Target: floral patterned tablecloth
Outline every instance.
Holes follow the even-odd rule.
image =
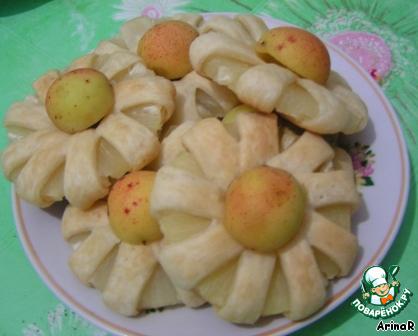
[[[416,189],[416,175],[418,171],[418,70],[418,1],[414,0],[300,0],[278,1],[254,0],[112,0],[108,1],[90,0],[2,0],[0,7],[0,94],[0,113],[2,118],[12,102],[22,99],[31,92],[31,83],[48,69],[64,67],[74,58],[89,51],[102,39],[110,37],[116,32],[123,21],[141,14],[156,18],[183,11],[202,12],[218,11],[247,12],[268,15],[298,25],[315,33],[341,48],[362,65],[381,86],[396,110],[404,132],[411,160],[411,182],[409,200],[403,224],[396,240],[384,261],[383,266],[398,264],[402,269],[402,278],[406,280],[412,292],[418,293],[418,241]],[[9,184],[4,177],[0,178],[0,335],[50,336],[69,335],[108,335],[105,331],[99,330],[58,301],[38,277],[25,256],[17,236],[13,219]],[[294,335],[369,335],[375,333],[376,320],[366,318],[352,309],[347,301],[334,311],[314,324],[299,331]],[[351,150],[359,184],[369,186],[373,184],[373,164],[376,159],[370,148],[359,145]],[[411,319],[418,323],[418,299],[413,297],[408,308],[392,320],[401,322]],[[0,127],[0,148],[4,149],[7,143],[6,130]]]

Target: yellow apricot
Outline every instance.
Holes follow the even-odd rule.
[[[103,73],[91,68],[81,68],[66,73],[61,77],[55,80],[47,91],[46,100],[46,110],[51,120],[57,128],[68,133],[75,133],[91,127],[112,111],[114,104],[114,93],[113,88],[110,82]]]

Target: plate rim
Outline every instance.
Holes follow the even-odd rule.
[[[386,235],[376,252],[367,262],[367,266],[380,263],[386,256],[393,244],[403,223],[405,213],[408,202],[410,189],[410,163],[407,144],[395,110],[381,88],[360,65],[341,49],[329,42],[323,40],[327,47],[331,49],[351,65],[373,90],[375,95],[381,102],[395,132],[401,161],[402,184],[394,217]],[[102,329],[117,335],[127,335],[146,336],[145,334],[125,328],[99,316],[94,312],[75,300],[66,290],[55,281],[41,261],[30,239],[25,227],[25,223],[21,208],[21,200],[17,195],[13,183],[10,193],[14,220],[18,235],[26,255],[32,266],[49,290],[53,292],[56,297],[85,319]],[[350,282],[336,294],[328,298],[321,310],[314,315],[301,321],[289,321],[284,325],[253,335],[256,336],[279,335],[292,333],[305,327],[321,319],[333,311],[359,289],[353,284],[358,284],[362,276],[361,272],[351,276]],[[269,21],[273,21],[281,25],[297,26],[288,22],[263,14],[250,13]],[[233,12],[211,12],[209,13],[201,13],[202,16],[242,14]]]

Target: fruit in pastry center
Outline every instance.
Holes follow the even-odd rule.
[[[305,197],[301,187],[291,175],[283,170],[262,166],[247,171],[233,181],[227,190],[225,203],[224,224],[227,229],[234,238],[246,247],[261,252],[270,252],[279,248],[291,240],[298,231],[303,219],[305,206]]]
[[[232,110],[228,111],[222,121],[225,127],[231,135],[238,139],[239,138],[239,134],[238,127],[236,121],[237,118],[240,113],[256,113],[257,111],[253,108],[247,105],[242,104],[233,108]]]
[[[149,171],[139,171],[130,173],[114,184],[108,198],[109,220],[114,233],[123,241],[132,244],[149,243],[161,239],[162,237],[158,224],[151,216],[149,206],[149,201],[155,178],[156,173]]]
[[[138,47],[138,54],[149,68],[153,70],[159,75],[163,76],[169,79],[177,79],[183,77],[192,70],[189,57],[189,49],[192,42],[198,35],[198,32],[190,25],[184,22],[175,20],[169,20],[156,25],[146,32],[140,41]]]
[[[103,73],[91,68],[82,68],[65,73],[63,76],[54,81],[48,90],[45,104],[49,116],[56,127],[65,132],[70,133],[78,132],[91,127],[112,111],[114,104],[114,94],[112,85]]]
[[[253,108],[247,105],[242,104],[233,108],[233,109],[226,113],[225,117],[223,118],[223,122],[225,125],[229,125],[235,123],[237,115],[240,113],[245,112],[253,113],[257,111]]]
[[[330,57],[327,48],[321,40],[310,32],[294,27],[277,27],[265,32],[256,45],[256,51],[260,54],[276,61],[280,64],[286,67],[302,77],[310,79],[320,84],[325,84],[330,74]]]

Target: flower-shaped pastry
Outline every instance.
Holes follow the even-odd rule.
[[[356,190],[350,158],[343,150],[331,147],[322,137],[306,131],[300,137],[285,127],[278,127],[276,114],[255,113],[251,108],[240,106],[228,113],[222,122],[214,118],[184,124],[173,131],[166,140],[174,155],[165,155],[163,167],[158,171],[151,199],[151,211],[158,220],[165,239],[155,250],[163,267],[175,285],[186,290],[194,289],[211,304],[222,318],[237,323],[255,324],[259,317],[283,313],[293,320],[303,319],[320,309],[325,304],[327,279],[348,274],[357,255],[357,240],[350,230],[351,214],[359,202],[359,196]]]
[[[101,42],[93,52],[76,60],[64,71],[51,70],[34,83],[35,95],[13,105],[7,113],[4,122],[12,142],[2,154],[2,166],[6,177],[15,183],[17,194],[24,199],[40,207],[46,207],[64,197],[74,206],[86,209],[99,199],[107,195],[112,178],[119,178],[127,172],[140,169],[148,164],[158,155],[160,146],[158,136],[159,131],[175,110],[175,87],[169,80],[155,75],[142,64],[139,57],[128,49],[128,44],[132,39],[133,29],[128,25],[121,28],[121,36]],[[58,129],[48,115],[45,107],[47,93],[52,84],[74,70],[84,71],[85,68],[97,70],[102,73],[113,86],[114,100],[113,110],[99,122],[85,129],[71,134]],[[79,103],[75,100],[74,107]]]
[[[164,122],[173,113],[175,92],[172,84],[164,78],[146,76],[123,80],[114,85],[115,97],[115,110],[102,120],[97,127],[88,129],[74,134],[67,134],[55,128],[49,120],[43,105],[33,97],[23,102],[13,105],[6,115],[5,125],[14,135],[16,131],[25,134],[9,145],[2,155],[2,164],[6,177],[14,182],[18,195],[24,199],[41,207],[45,207],[65,197],[72,204],[81,208],[88,208],[97,200],[107,195],[110,184],[109,178],[118,178],[128,171],[138,170],[152,161],[158,154],[160,145],[157,136],[150,125],[157,119]]]
[[[193,292],[175,288],[153,254],[153,245],[157,244],[161,236],[157,226],[149,216],[149,195],[155,174],[146,170],[129,174],[115,184],[110,194],[108,204],[100,201],[86,211],[69,205],[65,210],[62,222],[62,231],[64,238],[72,244],[74,251],[69,260],[70,268],[82,283],[96,288],[101,291],[105,304],[122,315],[131,316],[138,315],[143,309],[157,308],[184,303],[189,306],[200,306],[204,301]]]
[[[201,35],[192,42],[190,49],[190,59],[194,70],[201,75],[211,79],[217,83],[228,87],[236,94],[239,100],[265,113],[278,112],[293,123],[303,128],[317,133],[326,134],[342,132],[348,134],[354,133],[363,129],[367,122],[367,108],[358,95],[353,92],[343,81],[336,82],[331,78],[325,86],[318,84],[311,80],[301,78],[289,70],[275,63],[267,63],[259,57],[254,48],[236,37],[217,31],[211,31]]]

